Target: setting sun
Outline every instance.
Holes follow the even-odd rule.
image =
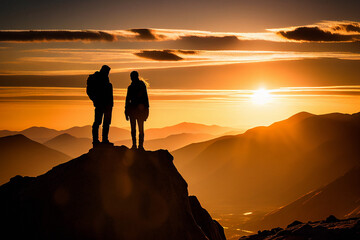
[[[270,90],[263,89],[265,88],[261,88],[259,89],[254,91],[253,95],[251,96],[252,98],[253,103],[258,105],[262,105],[270,102],[272,97],[269,91]]]

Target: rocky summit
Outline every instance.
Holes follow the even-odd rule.
[[[179,173],[173,163],[173,157],[165,150],[153,151],[144,151],[130,150],[126,147],[100,146],[79,157],[55,167],[46,173],[37,177],[28,177],[16,176],[0,187],[0,228],[3,236],[8,236],[12,239],[78,239],[118,239],[127,240],[140,239],[203,240],[221,240],[225,239],[224,231],[220,224],[213,220],[206,210],[202,208],[199,201],[192,195],[189,200],[186,182]]]

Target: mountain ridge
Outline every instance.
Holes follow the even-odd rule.
[[[31,176],[37,175],[60,163],[64,162],[70,159],[70,157],[61,152],[57,151],[37,142],[34,141],[21,134],[17,134],[0,138],[0,184],[8,180],[12,177],[18,174],[30,175]]]
[[[224,201],[228,204],[238,204],[246,206],[248,202],[256,203],[251,199],[262,201],[261,205],[273,206],[286,204],[310,190],[318,188],[322,184],[328,183],[346,172],[354,163],[355,157],[342,160],[332,158],[330,163],[319,153],[326,153],[324,149],[316,153],[315,162],[307,161],[305,156],[318,148],[323,144],[330,146],[330,140],[340,140],[333,143],[338,149],[332,147],[330,151],[335,151],[338,156],[345,153],[345,146],[360,141],[360,127],[359,114],[330,114],[318,115],[302,113],[281,121],[277,122],[267,127],[257,127],[235,136],[228,136],[190,145],[172,152],[175,158],[175,164],[189,181],[190,191],[205,199],[219,199],[210,206],[220,206]],[[307,180],[303,177],[311,174],[315,165],[321,162],[326,165],[332,164],[333,168],[331,173],[323,173],[328,178],[315,182],[307,181],[306,188],[298,191],[292,187],[298,182]],[[360,152],[354,147],[349,149],[349,155],[358,156]],[[241,195],[242,191],[230,190],[231,185],[247,193]],[[257,189],[261,189],[262,193],[257,193]],[[227,176],[222,179],[218,176]],[[303,172],[297,172],[300,168]],[[231,203],[230,199],[234,199]]]

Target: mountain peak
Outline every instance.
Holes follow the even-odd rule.
[[[200,205],[195,200],[195,205],[189,200],[186,182],[176,169],[172,162],[173,158],[167,150],[149,151],[130,150],[125,147],[102,146],[98,148],[92,149],[88,153],[70,161],[57,166],[45,174],[32,178],[15,177],[8,183],[0,187],[0,223],[3,228],[17,238],[25,237],[29,238],[36,237],[40,239],[182,239],[209,239],[220,240],[225,239],[221,233],[222,227],[209,217],[194,219],[193,211],[202,212],[202,217],[206,215]],[[211,236],[219,236],[211,239],[202,229],[211,225]]]
[[[31,140],[22,134],[16,134],[7,136],[1,138],[1,140],[6,141],[24,141],[28,140],[31,141]]]
[[[48,142],[58,140],[70,140],[75,139],[77,138],[73,136],[68,133],[65,133],[61,134],[49,140]]]
[[[301,121],[307,118],[314,116],[314,114],[304,111],[297,113],[292,116],[286,120],[290,121],[288,120],[293,121],[297,121],[295,122]]]

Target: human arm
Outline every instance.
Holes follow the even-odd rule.
[[[130,98],[129,93],[129,89],[128,87],[127,92],[125,103],[125,117],[128,122],[129,119],[129,110]]]

